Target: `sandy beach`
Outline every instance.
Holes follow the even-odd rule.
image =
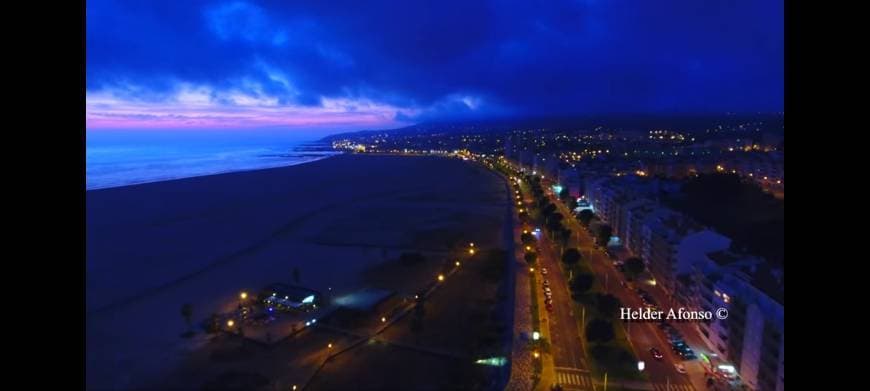
[[[87,382],[89,389],[128,388],[148,383],[171,370],[198,342],[178,337],[187,327],[178,309],[186,302],[194,307],[193,321],[197,323],[235,298],[241,290],[256,290],[272,282],[290,282],[293,268],[300,268],[301,284],[319,290],[348,291],[360,287],[363,273],[405,251],[447,252],[453,243],[473,241],[481,246],[501,246],[506,197],[502,180],[489,171],[461,160],[435,157],[411,157],[343,155],[297,166],[209,176],[91,191],[87,191]]]

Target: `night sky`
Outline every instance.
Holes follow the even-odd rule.
[[[624,113],[680,113],[768,112],[783,111],[783,1],[758,0],[700,0],[456,1],[303,0],[267,1],[92,1],[87,1],[87,129],[240,129],[263,128],[336,129],[391,128],[423,121],[559,115],[590,115]]]

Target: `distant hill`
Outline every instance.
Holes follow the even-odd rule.
[[[569,130],[578,130],[593,131],[599,128],[609,131],[628,131],[673,130],[688,132],[701,132],[713,126],[721,125],[725,126],[760,120],[765,121],[765,132],[783,132],[783,114],[756,114],[754,115],[681,115],[631,115],[584,117],[539,117],[466,121],[451,121],[427,122],[394,129],[370,130],[342,133],[325,137],[320,141],[329,142],[340,139],[370,136],[378,134],[403,135],[411,135],[428,133],[481,132],[501,131],[522,129]]]

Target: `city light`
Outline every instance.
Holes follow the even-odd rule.
[[[532,338],[535,342],[536,341],[540,339],[540,333],[538,331],[534,331],[532,334]]]
[[[386,318],[384,317],[382,317],[381,320],[382,323],[385,323],[386,322]]]
[[[538,351],[534,351],[533,353],[533,357],[536,358],[536,359],[540,357],[540,355]]]
[[[526,246],[525,249],[527,251],[531,251],[531,247],[530,246]]]
[[[470,255],[474,255],[475,254],[475,250],[472,248],[473,249],[469,249],[469,253]]]
[[[460,266],[460,262],[458,261],[456,261],[455,264],[455,266],[459,267]]]
[[[331,343],[328,344],[328,349],[332,349],[333,348],[333,344]]]
[[[243,300],[247,299],[247,295],[248,296],[246,292],[241,292],[240,294],[240,298]]]
[[[230,319],[227,322],[227,326],[231,328],[234,326],[234,320]]]
[[[530,266],[529,271],[533,273],[535,269],[532,267],[531,268]]]
[[[643,361],[638,361],[638,362],[637,366],[639,371],[643,371],[645,367],[645,362]]]
[[[443,274],[439,274],[437,278],[439,282],[443,282],[444,280],[444,276]]]

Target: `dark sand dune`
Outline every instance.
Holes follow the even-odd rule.
[[[303,283],[317,289],[352,289],[362,271],[406,249],[446,250],[447,241],[435,239],[433,233],[500,245],[499,229],[504,217],[505,188],[493,174],[463,161],[445,158],[344,155],[296,166],[185,179],[87,192],[87,375],[90,388],[122,388],[142,384],[163,372],[189,348],[178,335],[186,328],[178,310],[183,303],[193,303],[195,322],[231,302],[240,289],[256,289],[270,282],[289,281],[293,267],[300,267]]]

